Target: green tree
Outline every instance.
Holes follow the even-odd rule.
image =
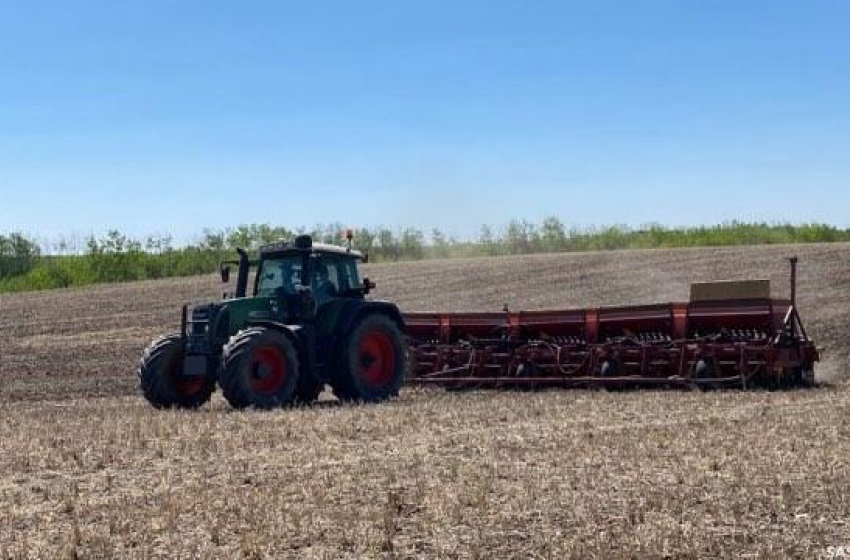
[[[148,253],[159,254],[172,250],[172,245],[173,239],[171,235],[165,234],[167,235],[151,235],[146,238],[145,249]]]
[[[407,259],[417,260],[423,258],[424,254],[424,234],[420,230],[413,228],[406,228],[401,232],[400,241],[400,255]]]
[[[374,244],[376,256],[383,260],[389,260],[396,261],[400,259],[401,255],[401,248],[399,243],[392,231],[386,228],[382,228],[377,231]]]
[[[485,255],[489,255],[492,256],[498,254],[499,250],[499,244],[495,238],[492,229],[489,225],[486,224],[481,226],[480,233],[479,232],[478,242],[482,249]]]
[[[12,233],[7,236],[0,236],[0,278],[17,276],[28,273],[37,263],[41,255],[41,251],[38,245],[32,240],[19,233]]]
[[[450,247],[453,243],[446,236],[442,231],[437,228],[433,228],[431,234],[431,238],[434,256],[441,258],[447,258],[450,254]]]
[[[240,225],[226,233],[226,243],[228,248],[234,250],[237,248],[250,249],[254,247],[255,242],[254,237],[254,233],[249,225]]]
[[[208,250],[220,252],[225,250],[227,243],[227,232],[219,230],[213,230],[206,227],[203,231],[203,236],[199,244],[199,248],[203,250]]]
[[[512,220],[509,224],[503,242],[506,246],[507,250],[510,254],[525,254],[534,252],[540,248],[540,236],[534,224],[526,221]]]
[[[545,219],[541,227],[540,236],[543,249],[547,251],[559,251],[565,249],[567,245],[567,238],[565,232],[563,223],[557,218],[553,216]]]

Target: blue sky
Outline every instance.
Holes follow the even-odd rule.
[[[166,232],[188,241],[204,228],[261,222],[292,227],[338,222],[353,225],[436,228],[461,237],[476,235],[482,223],[500,227],[513,218],[539,221],[552,214],[568,225],[643,224],[689,225],[736,220],[823,222],[850,227],[850,3],[844,1],[774,2],[683,0],[633,2],[365,1],[290,2],[170,1],[52,2],[0,3],[0,232],[20,231],[44,239],[118,229],[135,236]]]

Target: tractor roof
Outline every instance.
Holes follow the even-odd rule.
[[[281,241],[260,246],[260,255],[302,252],[307,252],[320,254],[325,253],[348,256],[357,259],[363,259],[362,253],[358,251],[335,245],[320,243],[314,243],[305,239],[308,236],[301,236],[292,241]]]

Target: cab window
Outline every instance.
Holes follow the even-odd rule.
[[[300,255],[292,255],[292,256],[263,259],[257,274],[257,284],[256,295],[269,297],[296,293],[297,288],[301,282],[302,261]]]
[[[336,293],[343,293],[360,285],[356,263],[354,259],[335,255],[323,255],[315,257],[314,266],[313,284],[316,285],[320,282],[319,274],[327,273],[327,281]]]
[[[348,258],[344,259],[341,259],[339,270],[340,284],[340,290],[346,290],[355,289],[361,285],[356,260],[352,258]]]

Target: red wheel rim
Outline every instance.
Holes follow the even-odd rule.
[[[283,385],[287,377],[287,368],[285,359],[282,351],[274,347],[268,346],[259,349],[255,352],[252,361],[250,371],[250,384],[253,391],[263,394],[273,394]]]
[[[174,388],[179,395],[185,397],[190,397],[200,392],[204,384],[204,380],[202,376],[192,376],[194,377],[183,378],[175,382]]]
[[[361,379],[373,387],[380,387],[391,381],[394,375],[396,367],[396,354],[392,340],[387,333],[380,331],[372,331],[362,337],[358,346],[358,369]]]
[[[180,397],[192,397],[202,390],[204,383],[204,375],[192,376],[189,377],[182,375],[182,360],[177,360],[171,371],[171,376],[174,390]]]

